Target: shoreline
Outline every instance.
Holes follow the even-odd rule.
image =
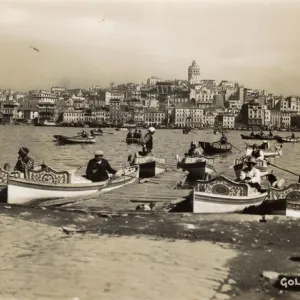
[[[297,249],[300,239],[295,233],[299,230],[300,223],[296,219],[288,218],[284,216],[266,216],[266,222],[259,222],[260,216],[254,215],[231,214],[227,215],[198,215],[187,213],[135,213],[88,213],[79,211],[73,212],[55,208],[24,208],[5,205],[0,205],[0,212],[3,218],[8,217],[21,221],[33,223],[38,228],[38,224],[50,226],[61,230],[62,226],[71,231],[64,235],[71,239],[77,235],[84,239],[88,236],[105,236],[115,239],[126,237],[148,239],[159,241],[177,242],[184,241],[194,244],[205,242],[216,245],[222,245],[223,249],[235,250],[238,254],[235,258],[231,258],[228,263],[229,271],[229,278],[235,282],[231,287],[230,291],[225,292],[229,298],[223,295],[223,299],[264,299],[277,297],[289,299],[297,298],[297,293],[288,291],[280,291],[260,277],[262,271],[274,271],[284,274],[299,273],[299,264],[288,259],[292,256],[299,256]]]

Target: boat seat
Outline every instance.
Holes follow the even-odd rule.
[[[70,172],[66,171],[57,171],[47,166],[45,166],[39,170],[30,170],[25,172],[25,179],[34,181],[38,181],[51,183],[60,184],[66,184],[71,183],[71,176]]]

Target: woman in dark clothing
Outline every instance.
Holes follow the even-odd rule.
[[[118,172],[112,168],[107,160],[103,158],[103,151],[99,150],[95,152],[95,158],[91,159],[88,164],[86,172],[86,178],[92,181],[93,182],[98,182],[105,181],[109,178],[109,174],[115,174]]]

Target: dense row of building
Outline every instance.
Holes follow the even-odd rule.
[[[180,80],[166,81],[156,77],[152,77],[147,80],[147,84],[135,84],[131,83],[115,86],[111,84],[110,88],[105,89],[95,86],[88,89],[67,89],[63,87],[54,87],[49,91],[30,91],[26,93],[21,93],[10,90],[0,90],[0,119],[2,123],[22,122],[30,123],[34,120],[41,122],[46,120],[64,123],[83,123],[96,122],[100,124],[108,124],[119,125],[128,123],[140,125],[145,125],[191,127],[223,126],[224,128],[243,127],[288,127],[300,125],[300,98],[296,96],[284,97],[275,95],[262,90],[256,90],[245,88],[237,83],[228,81],[201,80],[199,67],[194,60],[188,70],[188,80]]]

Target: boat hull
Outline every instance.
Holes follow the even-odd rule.
[[[271,136],[273,137],[267,136],[253,135],[255,136],[241,134],[241,138],[247,140],[275,140],[278,138],[275,136]]]
[[[177,168],[179,168],[183,170],[183,171],[187,171],[193,178],[200,179],[205,179],[207,175],[211,176],[215,171],[214,166],[214,159],[212,158],[208,158],[201,156],[197,157],[187,156],[189,157],[180,158],[177,154],[176,158],[177,162]]]
[[[277,140],[279,143],[299,143],[300,141],[300,139],[298,138],[288,138],[278,137]]]
[[[34,204],[38,202],[62,198],[82,196],[87,196],[101,191],[104,193],[121,187],[128,184],[132,183],[136,180],[138,172],[137,168],[125,169],[125,175],[115,180],[92,183],[93,182],[83,183],[58,183],[43,181],[28,179],[8,179],[7,203],[11,204],[22,205]],[[50,174],[43,175],[46,180],[50,178],[54,174]]]
[[[260,193],[255,189],[244,183],[238,183],[220,175],[219,177],[206,181],[198,181],[196,187],[193,192],[193,213],[226,213],[243,212],[247,208],[261,205],[268,195],[268,193]]]
[[[68,137],[60,135],[54,135],[54,137],[59,143],[64,144],[92,144],[96,143],[96,139],[93,137],[84,138],[80,137]]]
[[[131,166],[138,166],[139,169],[138,176],[140,179],[154,177],[163,173],[166,171],[166,161],[164,158],[160,158],[151,153],[150,153],[144,156],[140,156],[139,154],[135,154],[133,158],[129,160]]]
[[[126,138],[126,143],[129,144],[141,144],[141,139],[133,138]]]
[[[271,152],[273,151],[268,151],[264,150],[264,157],[266,158],[277,157],[281,157],[283,152],[282,149],[282,147],[275,147],[275,151]],[[251,154],[253,150],[252,148],[247,148],[246,151],[246,156],[251,156]]]
[[[209,155],[222,154],[228,153],[231,152],[232,148],[232,146],[230,143],[224,144],[223,144],[219,142],[210,143],[208,142],[199,142],[199,146],[203,148],[204,152]]]

